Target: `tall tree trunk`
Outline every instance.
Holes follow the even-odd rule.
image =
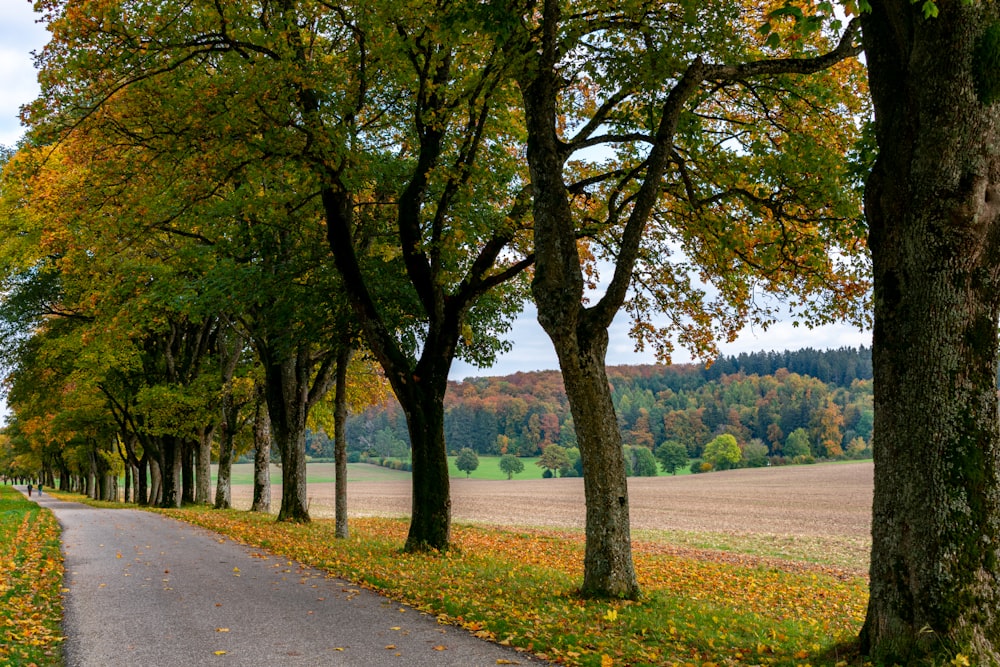
[[[219,445],[219,458],[214,509],[230,509],[232,505],[231,494],[231,472],[234,446],[232,426],[227,419]]]
[[[263,386],[259,386],[255,410],[254,431],[255,456],[254,461],[254,479],[253,500],[251,508],[253,512],[269,513],[271,504],[270,459],[271,444],[270,425],[264,398]]]
[[[211,448],[214,435],[215,425],[199,429],[195,452],[195,504],[208,504],[212,502],[211,485]]]
[[[193,504],[195,501],[195,458],[198,447],[197,441],[186,437],[181,440],[181,490],[182,488],[181,501],[182,504]]]
[[[347,404],[347,374],[354,350],[345,344],[338,354],[335,381],[334,412],[335,503],[335,537],[345,539],[349,537],[347,494],[347,448],[346,425],[348,413]]]
[[[180,485],[182,446],[177,437],[168,435],[161,437],[159,450],[161,454],[159,463],[160,471],[160,506],[169,508],[181,506],[181,492]]]
[[[265,380],[266,400],[272,437],[279,450],[282,464],[282,498],[278,521],[309,522],[306,471],[305,434],[307,417],[311,405],[326,392],[332,379],[332,363],[327,371],[319,371],[314,379],[315,360],[310,345],[302,345],[293,354],[265,363]]]
[[[621,303],[604,298],[596,314],[583,306],[584,282],[577,242],[576,226],[563,177],[564,160],[556,131],[558,84],[556,37],[561,19],[557,1],[545,1],[540,68],[521,84],[529,131],[527,150],[532,183],[535,226],[536,274],[532,286],[540,323],[555,347],[574,421],[584,472],[586,507],[586,541],[584,583],[581,590],[585,595],[636,598],[640,592],[632,560],[624,454],[605,373],[605,357],[608,339],[607,327]]]
[[[562,375],[576,430],[584,477],[586,512],[586,541],[584,565],[584,579],[581,591],[584,595],[636,598],[640,592],[633,563],[631,547],[628,494],[624,453],[605,366],[605,358],[608,341],[607,331],[602,327],[583,340],[559,339],[557,349]]]
[[[1000,5],[938,0],[939,17],[924,20],[919,3],[872,1],[872,13],[864,15],[864,42],[875,109],[879,157],[867,184],[866,204],[875,282],[873,352],[875,421],[874,430],[875,485],[872,528],[871,595],[861,638],[863,649],[880,662],[914,664],[935,655],[964,654],[973,665],[1000,664],[1000,579],[997,574],[1000,539],[1000,428],[996,386],[998,313],[1000,302],[1000,108],[980,99],[985,92],[996,94],[997,49],[994,43],[986,61],[977,61],[976,45],[986,30],[1000,36]]]
[[[136,477],[137,486],[136,497],[136,503],[144,506],[152,504],[149,495],[149,480],[147,476],[149,475],[151,458],[148,452],[144,451],[143,456],[137,460],[136,469],[137,470]]]
[[[444,411],[443,402],[447,384],[447,371],[434,373],[427,370],[416,378],[409,391],[396,393],[406,416],[411,443],[412,482],[411,520],[404,550],[411,552],[447,549],[450,545],[450,526],[451,514],[450,481],[444,432]]]
[[[133,499],[131,493],[132,489],[132,474],[133,470],[131,465],[126,459],[124,465],[124,493],[123,502],[127,504]]]

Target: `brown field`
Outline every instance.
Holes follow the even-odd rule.
[[[873,467],[870,462],[752,469],[683,476],[629,479],[630,511],[634,537],[704,548],[726,549],[776,557],[815,561],[851,570],[866,571],[870,539]],[[453,520],[460,523],[476,523],[512,527],[583,530],[585,513],[582,478],[492,481],[471,479],[452,479]],[[411,497],[408,474],[394,481],[351,481],[348,485],[349,516],[408,516]],[[308,490],[312,517],[333,517],[334,494],[333,483],[310,483]],[[233,486],[234,504],[238,507],[250,507],[251,486]],[[280,506],[280,486],[273,487],[273,510]]]

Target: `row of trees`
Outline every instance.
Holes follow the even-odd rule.
[[[999,234],[995,34],[1000,10],[994,3],[941,0],[844,2],[848,14],[865,13],[845,27],[829,1],[750,7],[726,0],[669,4],[575,0],[325,3],[311,0],[129,3],[52,0],[41,3],[54,38],[38,58],[43,94],[24,114],[32,132],[3,175],[5,294],[12,295],[11,401],[24,437],[42,435],[66,413],[58,402],[71,395],[76,434],[85,441],[107,439],[99,424],[114,424],[122,441],[156,457],[167,502],[192,455],[201,470],[217,406],[196,399],[205,377],[228,378],[229,360],[253,353],[286,483],[280,518],[304,520],[303,437],[307,416],[331,383],[344,387],[349,352],[363,344],[377,361],[406,415],[413,455],[413,507],[408,549],[446,548],[450,540],[450,504],[443,422],[448,370],[456,354],[486,365],[529,287],[557,355],[582,459],[587,509],[584,593],[628,597],[639,595],[630,551],[623,448],[604,363],[610,323],[623,307],[632,314],[638,345],[654,344],[665,360],[675,340],[703,354],[749,321],[765,327],[780,308],[763,293],[781,292],[807,323],[863,312],[866,237],[873,268],[876,491],[871,603],[862,640],[876,657],[904,663],[947,642],[983,664],[998,661],[996,540],[1000,531],[1000,427],[996,407]],[[857,38],[862,23],[878,154],[865,189],[867,227],[860,221],[858,196],[875,151],[859,135],[868,115]]]
[[[413,462],[413,508],[407,549],[447,548],[451,509],[442,422],[448,371],[455,355],[488,364],[527,288],[524,270],[534,264],[532,291],[559,358],[587,481],[588,533],[584,591],[630,597],[639,593],[630,559],[623,455],[604,367],[608,325],[628,299],[642,342],[656,342],[666,357],[671,331],[696,350],[709,353],[717,328],[736,330],[748,319],[765,324],[776,312],[754,296],[753,284],[801,295],[807,318],[840,313],[864,287],[848,257],[863,247],[848,231],[858,203],[842,158],[857,132],[837,114],[862,108],[854,27],[839,36],[839,22],[822,12],[807,24],[832,30],[799,31],[800,16],[774,15],[774,40],[743,29],[767,18],[761,13],[724,21],[725,7],[694,7],[682,17],[666,9],[545,2],[540,5],[399,3],[332,8],[313,2],[262,3],[252,12],[238,5],[138,4],[124,12],[109,2],[79,13],[71,2],[46,4],[54,38],[39,57],[44,94],[26,113],[32,133],[9,169],[12,248],[20,269],[10,277],[29,306],[17,326],[35,333],[15,355],[62,332],[78,346],[66,359],[69,378],[89,351],[112,352],[93,360],[96,373],[128,371],[122,385],[142,402],[100,406],[129,426],[121,431],[158,457],[165,501],[172,503],[193,449],[199,470],[207,464],[212,408],[189,399],[218,341],[240,338],[259,364],[271,431],[281,455],[284,490],[280,519],[305,520],[303,437],[307,416],[361,342],[381,367],[407,418]],[[591,305],[585,289],[601,263],[614,267],[605,293]],[[673,323],[656,332],[648,317],[666,307]],[[714,282],[719,295],[710,301],[693,275]],[[628,44],[628,59],[603,47]],[[585,159],[598,148],[608,159]],[[826,71],[806,81],[792,76]]]
[[[847,387],[839,387],[780,369],[774,376],[723,375],[717,379],[690,383],[686,367],[617,367],[609,369],[611,395],[623,443],[652,449],[666,440],[682,442],[690,457],[700,457],[706,443],[720,433],[731,433],[741,445],[756,440],[766,445],[765,456],[785,456],[788,437],[797,430],[807,434],[807,450],[791,454],[835,458],[871,447],[873,416],[872,381],[855,380]],[[468,447],[478,454],[536,456],[553,443],[569,449],[578,446],[568,402],[557,372],[537,372],[505,377],[473,378],[450,385],[445,401],[444,432],[449,452]],[[408,435],[400,406],[392,402],[350,416],[347,421],[348,447],[384,456],[406,456]]]

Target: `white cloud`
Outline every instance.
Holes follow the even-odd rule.
[[[27,0],[4,0],[0,9],[0,144],[12,146],[24,135],[19,119],[19,111],[21,106],[30,102],[37,97],[39,90],[31,52],[40,51],[50,36],[44,26],[37,23],[38,15],[33,12],[31,2]]]
[[[780,321],[770,326],[767,331],[747,329],[734,342],[719,345],[723,356],[737,355],[743,352],[796,350],[809,347],[816,349],[871,346],[871,333],[846,324],[833,324],[811,329],[803,326],[795,327],[791,321]],[[500,357],[492,368],[479,369],[459,361],[454,362],[450,378],[457,381],[472,376],[505,376],[519,371],[552,370],[558,369],[558,362],[550,340],[537,322],[535,306],[529,303],[515,322],[509,338],[513,344],[513,350]],[[628,336],[629,326],[626,314],[619,314],[609,331],[608,365],[655,364],[654,354],[648,349],[642,353],[634,352],[634,341]],[[679,347],[674,352],[673,363],[688,363],[693,360],[687,351]]]

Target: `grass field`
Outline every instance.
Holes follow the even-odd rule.
[[[59,548],[59,527],[51,513],[25,498],[11,487],[0,485],[0,665],[20,665],[55,666],[60,664],[60,641],[62,560]]]
[[[385,481],[398,479],[398,475],[409,475],[370,464],[353,463],[348,465],[348,481]],[[491,480],[507,480],[507,475],[499,467],[500,456],[479,456],[479,467],[468,476],[472,479]],[[307,463],[307,483],[330,483],[335,482],[334,463]],[[536,465],[539,457],[525,457],[521,459],[524,465],[524,471],[513,476],[513,480],[543,479],[544,469]],[[249,463],[233,464],[232,485],[248,485],[253,483],[253,465]],[[456,457],[449,457],[449,468],[450,476],[456,478],[467,478],[466,473],[458,469],[455,464]],[[280,467],[271,465],[272,480],[280,480]],[[685,469],[677,475],[691,474],[689,470]],[[213,464],[213,484],[215,479],[216,468]],[[379,470],[392,474],[382,475]],[[669,476],[661,471],[660,476]]]

